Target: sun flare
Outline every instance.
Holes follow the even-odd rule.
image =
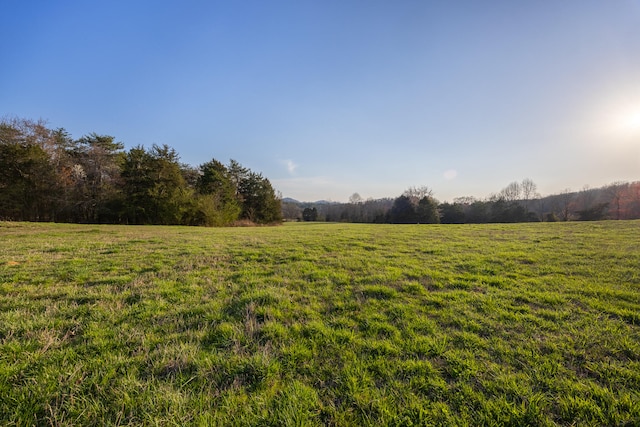
[[[618,123],[618,127],[621,131],[635,133],[640,132],[640,107],[638,110],[626,112],[621,115]]]
[[[617,114],[614,120],[614,129],[620,136],[631,137],[636,137],[640,138],[640,107],[627,109]]]
[[[593,116],[594,130],[597,131],[599,144],[605,142],[607,147],[633,147],[640,148],[640,100],[634,99],[633,102],[621,102],[609,104],[608,108],[604,108],[600,110],[599,117]]]

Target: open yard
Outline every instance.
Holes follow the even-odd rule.
[[[640,425],[640,221],[589,223],[546,223],[503,225],[418,225],[288,224],[280,227],[208,228],[0,223],[0,424],[5,425],[439,425],[544,425]]]

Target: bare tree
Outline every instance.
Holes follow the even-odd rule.
[[[595,201],[596,192],[587,185],[585,185],[578,195],[577,199],[577,203],[580,210],[586,210],[590,209]]]
[[[477,200],[475,197],[471,196],[464,196],[460,197],[457,197],[453,199],[454,204],[469,205],[470,205],[476,202]]]
[[[529,209],[529,201],[537,196],[536,190],[537,192],[537,186],[534,181],[529,178],[524,178],[520,185],[522,197],[524,204],[525,209],[528,213]]]
[[[537,194],[535,205],[536,212],[540,221],[544,221],[544,216],[546,212],[547,206],[547,202],[548,198],[542,198],[541,195]]]
[[[630,195],[631,199],[630,204],[630,219],[635,219],[640,218],[640,182],[634,182],[630,184]]]
[[[349,203],[354,204],[359,204],[363,202],[363,198],[361,197],[359,193],[356,192],[352,194],[349,199]]]
[[[516,201],[520,199],[522,194],[522,188],[520,183],[514,181],[508,185],[499,193],[498,198],[499,198],[507,202],[512,202]]]
[[[409,187],[402,195],[407,197],[415,207],[421,199],[426,198],[433,198],[433,190],[427,186],[421,186],[419,187]]]
[[[561,205],[561,219],[564,221],[568,221],[570,218],[570,211],[572,203],[573,203],[575,194],[569,189],[565,189],[559,194]]]
[[[621,220],[621,214],[623,202],[626,196],[627,191],[628,183],[619,182],[615,182],[606,188],[607,193],[611,198],[611,202],[612,206],[615,211],[615,216],[617,220]]]
[[[537,186],[534,181],[529,178],[525,178],[521,183],[521,187],[522,193],[524,200],[529,200],[533,197],[534,197],[537,190]]]
[[[282,215],[285,220],[298,220],[302,218],[302,210],[299,205],[295,203],[285,202],[281,201],[282,211]]]

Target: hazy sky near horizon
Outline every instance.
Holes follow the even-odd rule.
[[[176,149],[183,162],[196,166],[214,158],[226,163],[231,158],[257,172],[262,172],[284,196],[307,201],[326,199],[345,202],[354,191],[365,198],[396,197],[410,186],[428,185],[441,202],[459,196],[484,197],[517,180],[531,177],[543,194],[622,181],[640,180],[640,0],[547,0],[525,1],[495,0],[433,0],[147,1],[7,1],[3,2],[0,30],[0,117],[43,118],[52,128],[63,127],[76,138],[91,132],[112,135],[127,146],[167,144]]]

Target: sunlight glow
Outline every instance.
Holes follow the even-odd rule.
[[[640,106],[628,106],[621,109],[613,115],[611,123],[612,125],[612,130],[615,134],[617,136],[624,138],[636,138],[640,139]]]
[[[601,123],[600,132],[601,137],[609,144],[628,146],[633,146],[640,145],[640,103],[628,104],[608,109],[608,114],[601,116],[605,120]]]
[[[625,133],[640,134],[640,108],[635,111],[630,111],[622,114],[618,122],[618,126],[619,130]]]

